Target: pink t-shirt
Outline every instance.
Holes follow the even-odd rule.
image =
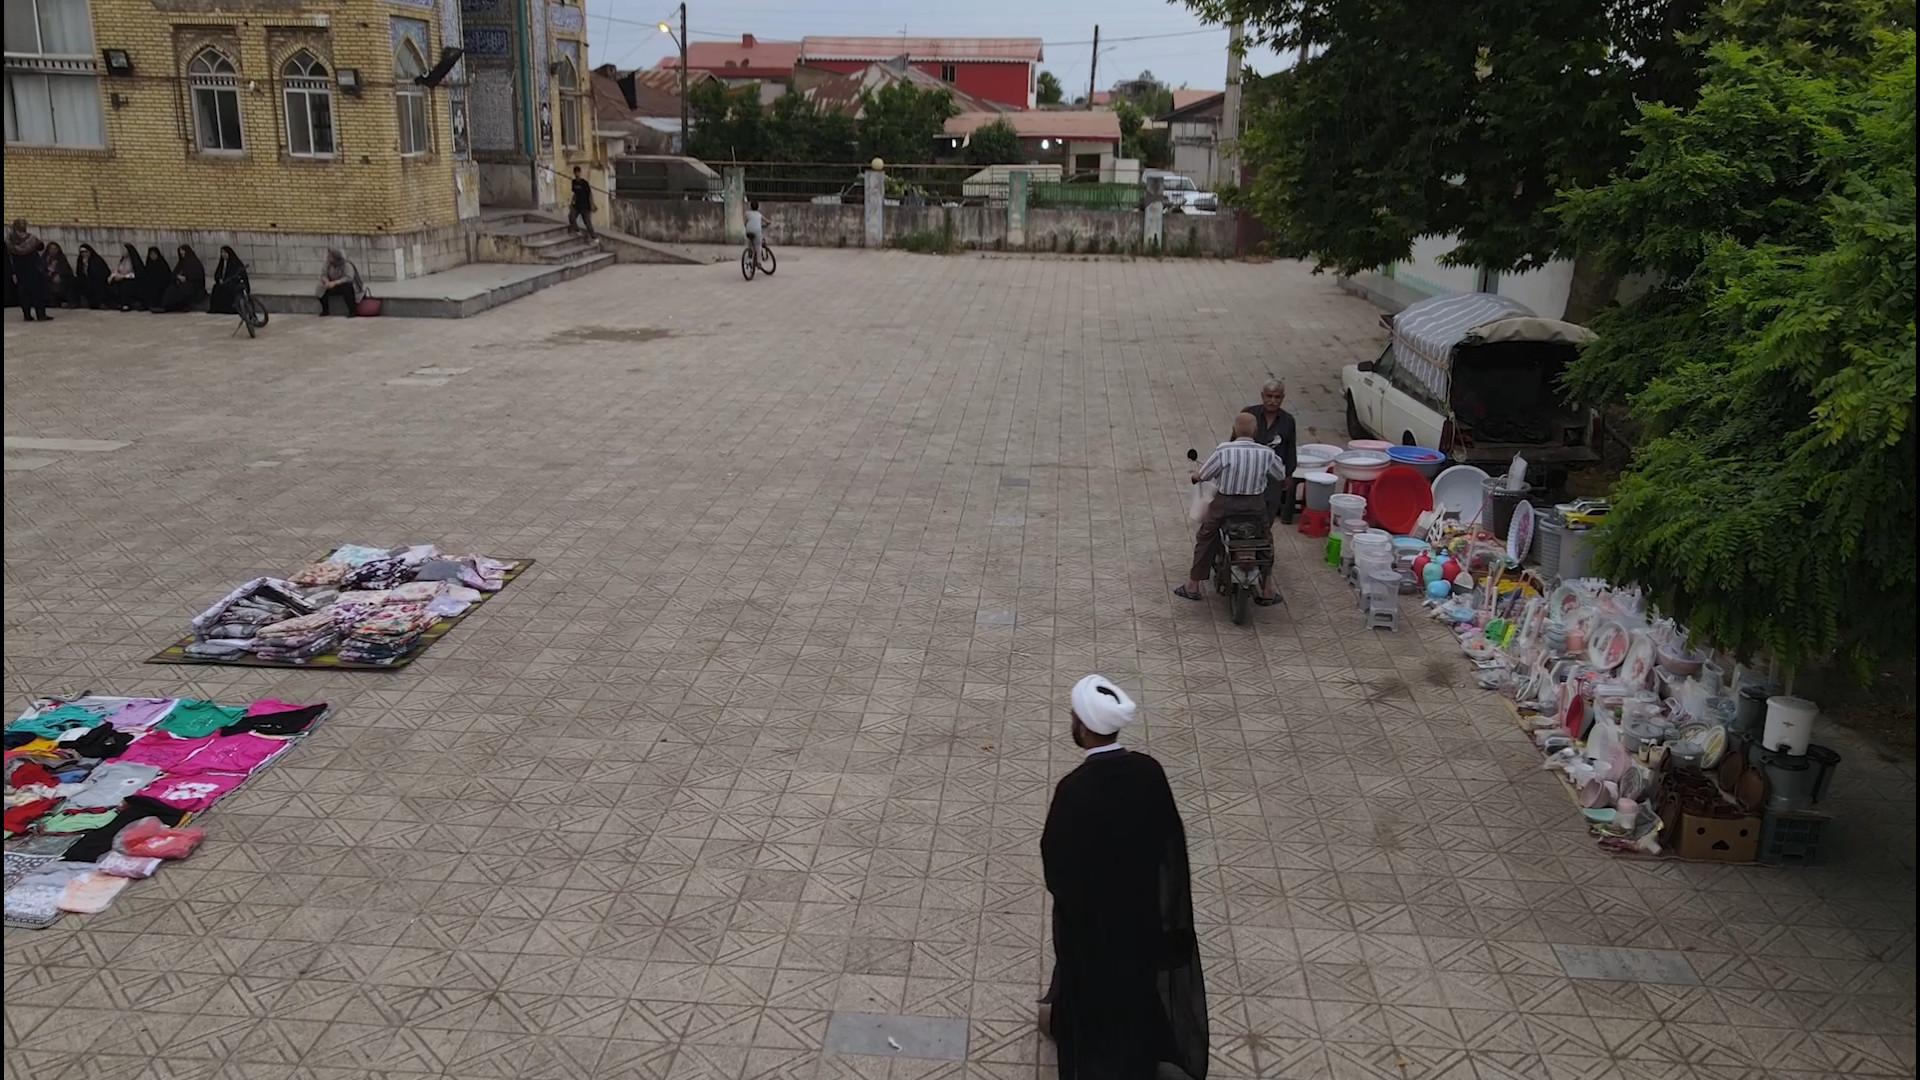
[[[211,743],[199,749],[178,765],[168,771],[170,775],[193,775],[207,772],[248,774],[288,744],[288,740],[246,732],[228,736],[216,736]]]
[[[182,810],[198,812],[207,808],[246,779],[243,775],[207,772],[178,777],[172,776],[164,777],[143,789],[139,794],[152,798]]]
[[[136,737],[130,747],[115,760],[123,762],[153,765],[172,772],[197,751],[212,744],[220,736],[210,735],[191,738],[183,738],[164,731],[150,731]]]

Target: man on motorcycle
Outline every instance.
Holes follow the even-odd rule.
[[[1276,516],[1284,523],[1291,523],[1294,515],[1294,504],[1291,478],[1297,469],[1296,423],[1293,415],[1283,409],[1286,394],[1285,383],[1276,378],[1268,381],[1261,387],[1261,402],[1244,408],[1243,415],[1251,415],[1256,422],[1255,441],[1270,447],[1285,465],[1287,478],[1270,483],[1264,495],[1270,516]]]
[[[1175,589],[1175,595],[1194,601],[1204,600],[1203,582],[1212,574],[1214,563],[1221,549],[1219,531],[1228,518],[1247,518],[1270,530],[1273,518],[1264,495],[1270,481],[1277,485],[1285,478],[1285,467],[1279,455],[1254,439],[1258,427],[1254,415],[1244,412],[1233,418],[1233,441],[1219,445],[1190,478],[1191,484],[1212,480],[1218,490],[1198,526],[1188,583]],[[1266,607],[1279,603],[1269,570],[1263,577],[1256,603]]]

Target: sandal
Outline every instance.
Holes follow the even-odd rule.
[[[1278,605],[1284,603],[1284,598],[1278,595],[1270,598],[1255,597],[1255,603],[1259,606],[1265,607]]]
[[[1174,595],[1181,598],[1192,601],[1200,601],[1204,600],[1204,595],[1190,591],[1187,586],[1183,584],[1174,590]]]

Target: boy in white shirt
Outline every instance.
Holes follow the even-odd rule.
[[[760,209],[760,205],[757,200],[750,200],[745,216],[745,231],[748,242],[757,259],[764,254],[764,237],[766,220]]]

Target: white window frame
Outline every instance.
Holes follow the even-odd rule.
[[[292,157],[321,159],[332,158],[338,149],[333,120],[335,114],[331,74],[324,62],[306,49],[299,49],[282,66],[282,92],[287,154]],[[326,122],[324,126],[326,146],[322,147],[318,136],[322,126],[315,124],[316,108],[324,115]],[[297,130],[305,130],[308,146],[303,150],[296,145]],[[302,122],[296,127],[296,115]]]
[[[235,155],[244,153],[246,148],[237,67],[233,59],[217,47],[207,46],[197,51],[188,63],[189,108],[194,128],[196,149],[199,153],[213,155]],[[229,133],[221,109],[222,96],[230,96],[234,125]],[[213,108],[214,132],[208,131],[202,107],[203,99]],[[228,145],[229,135],[233,145]]]
[[[23,40],[24,35],[9,35],[4,56],[4,141],[9,144],[85,149],[105,148],[104,116],[100,106],[100,78],[94,54],[90,9],[86,0],[5,0],[10,23],[21,14],[31,14],[32,40]],[[46,50],[47,16],[55,4],[77,5],[79,17],[67,27],[76,37],[55,52]],[[50,129],[51,139],[24,139],[21,133],[29,127]],[[19,122],[22,108],[35,120],[43,107],[46,111],[43,125],[24,125]],[[78,92],[54,95],[55,86]],[[30,87],[39,92],[20,92]]]
[[[414,77],[427,73],[425,58],[411,40],[402,40],[395,47],[395,82],[397,145],[401,157],[423,156],[432,153],[431,125],[428,118],[425,89],[413,82]]]
[[[584,140],[584,124],[580,75],[570,56],[564,56],[557,62],[556,81],[559,87],[561,111],[560,118],[560,144],[564,150],[581,150]]]

